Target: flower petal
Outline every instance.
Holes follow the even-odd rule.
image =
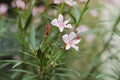
[[[62,0],[53,0],[53,3],[56,4],[60,4],[64,1]]]
[[[66,45],[66,50],[70,49],[70,46],[68,45]]]
[[[68,24],[69,21],[70,23],[70,18],[69,20],[65,20],[64,23],[67,24]]]
[[[63,15],[61,13],[58,18],[58,23],[64,22],[63,21]]]
[[[77,39],[73,40],[74,45],[75,44],[78,44],[81,40],[82,39]]]
[[[76,5],[76,1],[70,0],[65,0],[65,3],[69,5],[70,6]]]
[[[53,19],[55,20],[52,20],[51,24],[58,27],[59,25],[57,19]]]
[[[62,31],[63,33],[64,28],[62,27],[58,27],[61,33]]]
[[[68,34],[66,34],[62,36],[63,41],[66,43],[68,42]]]
[[[69,39],[72,40],[76,37],[76,36],[75,32],[71,32],[69,35]]]
[[[76,50],[78,51],[79,49],[79,47],[75,45],[70,46],[72,47]]]
[[[72,26],[73,25],[70,24],[66,25],[66,28],[72,28]]]

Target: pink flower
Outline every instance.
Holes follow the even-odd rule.
[[[72,28],[71,24],[68,24],[68,23],[70,20],[63,21],[63,15],[61,13],[58,18],[59,19],[56,19],[52,20],[51,24],[54,26],[58,27],[61,33],[62,31],[63,33],[64,28]]]
[[[72,6],[76,4],[76,1],[70,0],[64,0],[64,2],[70,6]]]
[[[64,1],[62,0],[53,0],[53,3],[56,4],[60,4]]]
[[[16,3],[13,1],[12,3],[11,1],[11,5],[14,9],[16,7]]]
[[[86,41],[88,41],[89,42],[94,40],[95,39],[95,35],[94,34],[90,34],[86,36]]]
[[[83,32],[89,31],[89,29],[86,25],[83,25],[79,26],[76,30],[78,35],[79,34]],[[93,40],[95,37],[95,35],[93,34],[89,34],[85,36],[87,42],[88,41],[93,41]]]
[[[79,47],[75,45],[78,44],[81,40],[81,39],[76,37],[76,33],[72,32],[71,31],[69,35],[67,34],[63,35],[62,38],[63,40],[66,44],[66,50],[70,49],[71,47],[78,51]],[[76,40],[76,38],[77,38],[77,39]]]
[[[107,2],[108,2],[115,5],[119,5],[120,1],[120,0],[107,0]]]
[[[72,6],[76,4],[76,1],[72,0],[53,0],[53,3],[56,4],[62,4],[60,3],[64,2],[70,6]]]
[[[82,3],[86,2],[86,0],[78,0]]]
[[[0,4],[0,14],[3,14],[7,13],[8,10],[8,6],[5,4]]]
[[[25,3],[21,0],[16,0],[16,6],[19,8],[24,10],[26,7]]]
[[[45,6],[41,6],[37,7],[34,7],[32,11],[32,15],[35,16],[36,16],[45,11]]]
[[[77,30],[77,34],[90,30],[89,29],[86,25],[81,25],[75,30]]]
[[[89,13],[94,17],[98,17],[98,12],[95,10],[93,10]]]

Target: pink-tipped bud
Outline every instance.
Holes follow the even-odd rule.
[[[80,39],[80,36],[77,36],[76,39]]]
[[[48,22],[46,25],[46,36],[48,36],[50,31],[50,24]]]

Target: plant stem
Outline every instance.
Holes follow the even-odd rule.
[[[65,4],[64,1],[61,5],[57,14],[57,17],[60,15],[58,14],[62,14],[64,9]]]
[[[79,24],[85,12],[88,8],[88,3],[89,5],[90,0],[88,0],[83,9],[80,15],[80,17],[77,23],[76,24],[75,28],[77,28],[77,27]]]

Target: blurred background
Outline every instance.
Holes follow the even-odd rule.
[[[90,0],[89,7],[89,8],[84,14],[79,25],[78,26],[80,30],[82,42],[79,45],[80,48],[78,52],[73,50],[70,50],[68,55],[66,57],[65,62],[70,65],[71,65],[77,69],[80,73],[80,79],[76,77],[75,76],[75,80],[120,80],[120,0]],[[0,0],[0,61],[3,60],[21,60],[20,50],[24,49],[23,48],[18,38],[18,31],[19,33],[18,24],[18,18],[21,17],[22,19],[22,24],[23,26],[27,18],[29,24],[34,24],[36,36],[36,44],[39,45],[39,42],[40,44],[45,33],[45,27],[46,23],[50,22],[56,15],[60,6],[60,4],[59,3],[55,3],[54,0],[36,0],[35,5],[33,6],[29,5],[29,3],[32,4],[29,0]],[[88,0],[74,0],[78,3],[76,3],[77,7],[75,6],[70,6],[66,4],[63,13],[66,18],[71,18],[71,22],[75,27],[75,21],[77,21],[87,1]],[[19,80],[18,76],[13,79],[14,75],[13,76],[13,72],[8,71],[11,69],[12,65],[11,63],[0,63],[0,80]],[[30,28],[27,28],[26,33],[27,40],[29,39],[30,33]],[[73,80],[68,78],[67,79],[64,80]],[[59,80],[63,80],[65,79],[57,79]],[[55,33],[56,35],[56,32],[52,33],[54,34]]]

